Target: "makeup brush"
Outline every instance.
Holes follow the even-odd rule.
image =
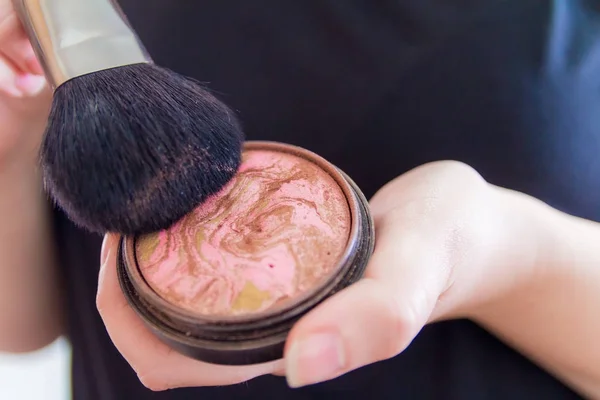
[[[141,234],[168,228],[229,182],[239,167],[244,136],[234,113],[198,82],[154,64],[118,6],[110,0],[13,0],[13,4],[26,30],[54,93],[48,124],[41,146],[40,158],[45,187],[50,196],[74,223],[92,232],[104,233]]]

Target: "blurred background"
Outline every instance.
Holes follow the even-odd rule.
[[[70,350],[68,342],[62,338],[47,347],[34,353],[23,355],[12,355],[0,353],[0,400],[70,400]]]

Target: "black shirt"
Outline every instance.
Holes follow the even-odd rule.
[[[600,2],[580,0],[302,0],[239,0],[121,0],[122,7],[157,63],[205,82],[239,113],[249,139],[270,139],[300,145],[318,153],[346,171],[370,197],[388,181],[414,167],[432,160],[455,159],[471,164],[490,182],[534,195],[566,212],[600,221],[600,187],[595,181],[600,173],[597,154],[600,149]],[[69,334],[73,347],[73,391],[75,400],[150,399],[175,400],[282,399],[576,399],[576,394],[470,321],[451,321],[427,326],[401,356],[363,368],[330,382],[296,390],[288,390],[284,378],[269,376],[231,387],[180,389],[155,394],[144,388],[112,344],[94,305],[101,238],[79,231],[58,212],[56,230],[62,257],[69,305]]]

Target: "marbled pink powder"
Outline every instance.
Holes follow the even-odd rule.
[[[237,175],[226,187],[168,230],[141,237],[137,241],[136,250],[141,272],[154,291],[173,304],[202,315],[241,315],[263,311],[307,291],[332,273],[348,242],[351,222],[347,201],[342,191],[332,177],[312,162],[291,154],[264,150],[249,150],[244,153],[241,167]]]

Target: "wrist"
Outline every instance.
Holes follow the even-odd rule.
[[[523,203],[515,214],[531,225],[528,234],[535,235],[533,239],[519,238],[535,244],[529,259],[522,263],[516,263],[506,266],[512,277],[512,283],[469,310],[470,318],[509,345],[574,388],[587,395],[598,395],[600,388],[600,375],[597,366],[600,361],[600,348],[591,346],[597,339],[600,329],[597,307],[600,302],[600,292],[597,287],[600,280],[600,252],[597,245],[600,240],[600,229],[597,223],[573,217],[532,199],[522,196]]]
[[[482,269],[482,285],[474,291],[467,316],[477,322],[485,322],[492,311],[509,305],[514,308],[516,303],[525,306],[535,300],[535,294],[559,273],[558,269],[564,267],[564,263],[558,262],[559,256],[569,245],[564,239],[572,234],[573,224],[572,217],[559,212],[541,201],[521,193],[494,187],[497,194],[497,206],[499,218],[497,227],[500,239]]]
[[[462,252],[466,255],[453,268],[450,287],[441,297],[434,315],[435,319],[468,318],[477,321],[488,308],[509,298],[521,291],[526,291],[528,286],[542,279],[547,273],[548,265],[539,259],[552,242],[550,226],[556,223],[553,211],[550,207],[539,201],[524,194],[489,185],[486,194],[482,199],[486,205],[476,212],[475,222],[469,236],[474,238],[468,250]]]

